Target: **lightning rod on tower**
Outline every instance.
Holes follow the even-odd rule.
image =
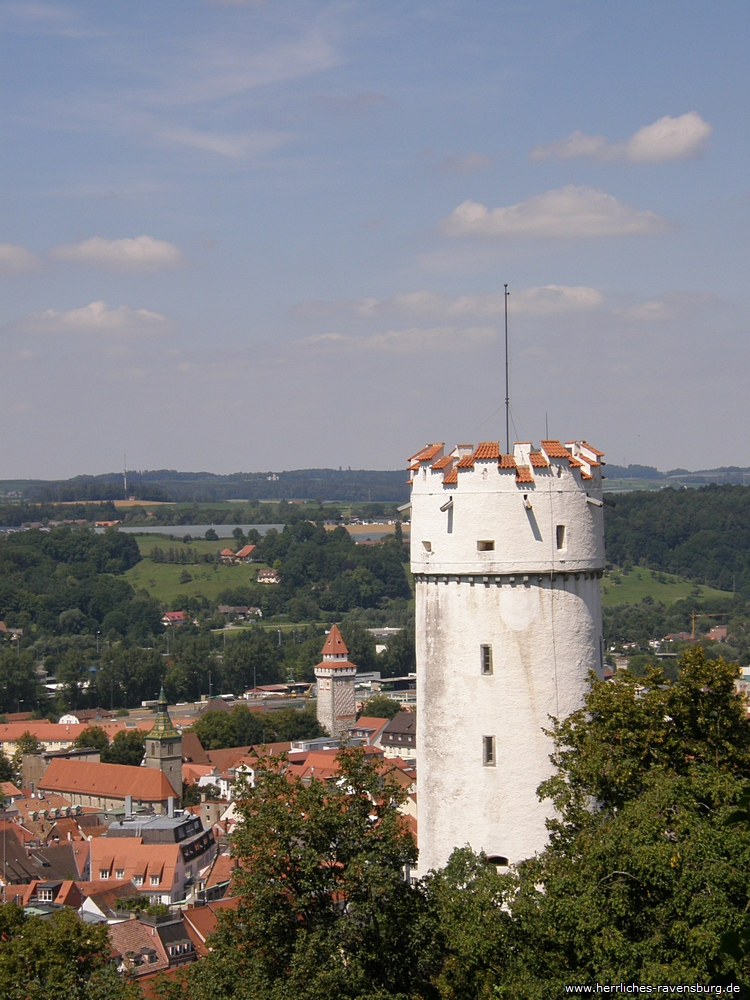
[[[509,439],[510,438],[509,429],[510,420],[509,413],[509,406],[510,402],[509,393],[509,360],[508,337],[508,300],[509,294],[507,282],[504,286],[505,291],[504,296],[505,334],[505,390],[506,388],[505,403],[506,443],[506,454],[510,454]]]

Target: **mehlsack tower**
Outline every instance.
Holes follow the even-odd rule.
[[[179,800],[182,795],[183,788],[182,777],[182,742],[180,733],[174,727],[169,716],[167,699],[162,686],[157,704],[156,720],[151,730],[146,734],[144,766],[160,769],[166,776]]]
[[[334,738],[338,738],[346,734],[356,721],[355,684],[356,666],[348,660],[348,650],[337,626],[333,624],[322,649],[322,661],[314,669],[317,685],[317,718],[322,727]]]
[[[420,873],[445,864],[454,848],[469,845],[500,864],[515,863],[544,848],[547,840],[545,821],[552,812],[550,803],[537,800],[536,788],[551,772],[550,715],[562,719],[581,706],[590,669],[602,674],[602,636],[600,580],[604,567],[601,453],[586,443],[545,440],[537,450],[529,443],[515,443],[513,454],[501,454],[497,441],[457,446],[447,455],[442,444],[429,445],[411,458],[411,563],[415,584],[419,778],[418,811]]]

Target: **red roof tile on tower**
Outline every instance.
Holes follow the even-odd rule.
[[[435,457],[439,451],[443,448],[444,444],[443,441],[426,446],[409,458],[409,462],[420,461],[418,462],[428,461]]]
[[[452,462],[453,460],[452,456],[446,455],[439,459],[434,462],[430,467],[435,470],[440,470],[444,468]]]
[[[488,441],[484,442],[479,442],[474,454],[474,459],[485,459],[494,460],[499,459],[500,453],[499,442],[495,441]]]
[[[593,480],[593,476],[588,473],[587,473],[583,470],[581,474],[583,480]]]
[[[571,455],[569,459],[569,466],[573,468],[584,468],[583,462]]]
[[[418,471],[420,467],[420,463],[419,462],[415,462],[408,466],[407,472],[408,471],[412,472],[414,471]]]
[[[504,469],[515,469],[517,464],[513,454],[501,454],[499,460],[499,468]]]
[[[458,462],[456,468],[461,469],[474,467],[474,461],[475,457],[473,453],[470,455],[466,455],[461,458]]]
[[[559,440],[541,440],[541,447],[549,458],[570,458],[570,452],[561,444]]]
[[[529,465],[518,465],[516,473],[516,483],[533,483],[534,481]]]
[[[582,441],[583,446],[585,446],[591,452],[599,457],[604,457],[605,453],[599,450],[585,441]]]
[[[532,467],[539,468],[548,467],[550,464],[543,452],[539,451],[531,451],[529,454],[530,462]]]
[[[458,472],[456,466],[444,476],[443,483],[445,485],[453,485],[457,484],[458,480]]]
[[[323,656],[328,655],[348,655],[348,651],[337,625],[333,624],[327,637],[321,652]]]

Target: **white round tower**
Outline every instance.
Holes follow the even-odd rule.
[[[536,796],[537,785],[552,773],[552,740],[544,734],[552,716],[563,718],[582,705],[589,670],[602,671],[600,580],[604,566],[601,453],[585,442],[542,441],[538,451],[529,443],[515,443],[513,454],[501,454],[497,441],[457,446],[447,455],[441,443],[427,446],[411,458],[411,565],[415,580],[416,612],[419,872],[444,865],[455,847],[470,846],[503,863],[515,863],[544,848],[547,840],[545,821],[553,810]]]

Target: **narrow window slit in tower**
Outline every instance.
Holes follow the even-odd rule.
[[[481,660],[481,673],[484,675],[491,675],[493,672],[493,666],[492,649],[491,645],[486,644],[480,646]]]
[[[495,747],[495,736],[482,736],[483,746],[483,762],[484,766],[495,766],[496,762]]]
[[[481,540],[477,542],[477,551],[495,551],[495,540]]]
[[[566,546],[566,526],[559,524],[556,527],[556,546],[558,550],[564,550]]]

